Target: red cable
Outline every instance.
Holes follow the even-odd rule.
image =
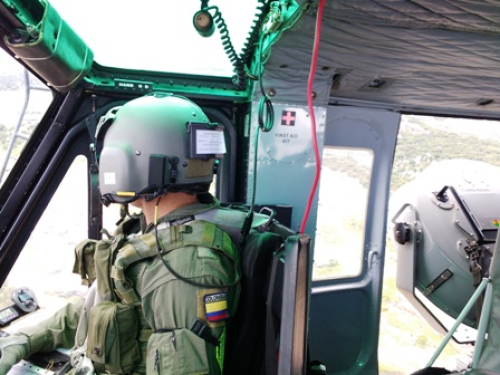
[[[304,233],[311,208],[313,199],[317,188],[321,170],[320,158],[317,140],[316,124],[312,101],[313,87],[316,69],[320,39],[323,11],[325,0],[320,0],[317,14],[314,44],[308,82],[307,92],[308,98],[308,108],[311,119],[311,125],[313,148],[314,149],[316,166],[314,181],[310,191],[306,208],[299,232]]]

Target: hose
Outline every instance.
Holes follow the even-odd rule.
[[[309,77],[308,81],[307,94],[308,105],[311,121],[311,128],[313,147],[315,155],[315,160],[316,164],[314,181],[310,191],[306,208],[300,228],[299,232],[304,233],[314,197],[320,177],[321,167],[319,151],[317,141],[316,123],[314,109],[312,103],[313,95],[313,86],[315,75],[318,55],[321,32],[321,25],[325,0],[320,0],[317,16],[316,23],[315,36]]]

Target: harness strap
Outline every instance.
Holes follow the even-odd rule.
[[[198,336],[214,346],[217,347],[220,345],[220,341],[213,335],[212,334],[210,329],[206,323],[202,320],[198,318],[193,322],[193,323],[190,328],[190,330]]]
[[[96,269],[98,281],[99,294],[103,300],[115,300],[113,290],[122,301],[135,305],[140,305],[140,299],[126,279],[124,272],[127,267],[137,261],[156,256],[156,240],[153,233],[129,239],[129,243],[117,252],[114,264],[111,263],[114,255],[120,247],[128,234],[140,224],[138,219],[124,221],[117,229],[117,236],[112,240],[99,240],[95,255],[96,264],[101,265]],[[194,221],[188,221],[190,227],[193,222],[200,221],[212,223],[221,228],[223,232],[206,227],[201,238],[194,238],[186,232],[187,225],[175,225],[168,223],[161,223],[170,226],[170,230],[162,230],[158,231],[159,236],[164,252],[172,251],[182,246],[205,246],[223,250],[233,248],[226,242],[232,241],[237,247],[247,215],[247,211],[219,207],[193,215]],[[254,213],[251,228],[266,232],[272,224],[270,215]],[[225,254],[234,260],[238,257],[235,251]],[[114,287],[112,280],[116,280]]]
[[[230,236],[212,223],[198,220],[195,220],[187,224],[172,226],[166,230],[158,231],[158,239],[161,244],[163,254],[170,252],[183,247],[192,246],[205,247],[219,250],[236,263],[238,259],[238,253],[231,240]],[[117,251],[116,258],[114,264],[112,265],[110,275],[114,282],[114,290],[119,297],[124,303],[139,306],[141,301],[132,285],[127,279],[125,275],[125,270],[132,264],[141,260],[157,256],[156,247],[156,239],[153,233],[148,233],[140,237],[136,237],[132,239],[123,247]]]
[[[244,226],[248,213],[244,211],[233,209],[227,209],[219,207],[196,214],[194,219],[208,221],[214,223],[228,233],[235,244],[238,246],[240,245],[240,239],[243,233],[241,232],[245,231]],[[255,229],[261,231],[266,231],[271,223],[271,218],[267,215],[259,213],[254,213],[250,229]]]
[[[98,286],[98,294],[102,301],[114,301],[115,299],[112,291],[113,291],[111,279],[109,273],[112,261],[112,255],[120,244],[121,245],[124,239],[123,233],[119,233],[113,240],[102,240],[98,242],[97,241],[95,254],[96,274],[96,278],[98,281],[97,288]]]

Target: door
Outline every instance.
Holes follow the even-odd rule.
[[[377,350],[380,314],[388,200],[391,172],[400,118],[399,114],[384,110],[353,107],[341,107],[329,106],[327,114],[327,122],[325,132],[315,243],[309,331],[311,359],[318,359],[326,365],[329,374],[377,374]]]

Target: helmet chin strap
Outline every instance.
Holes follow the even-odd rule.
[[[144,198],[148,203],[156,198],[163,196],[170,190],[173,185],[169,183],[169,185],[163,188],[157,189],[150,193],[138,192],[140,193],[130,192],[113,192],[102,194],[101,201],[103,205],[108,206],[112,203],[127,204],[131,203],[136,200],[140,198]],[[149,187],[143,190],[146,191],[151,190]],[[119,196],[120,200],[119,201],[114,198]]]
[[[156,226],[157,228],[158,212],[158,207],[160,202],[162,198],[166,193],[166,192],[163,194],[158,196],[158,198],[155,205],[154,216],[153,225],[154,223],[155,233],[156,238],[157,236],[157,231]]]

